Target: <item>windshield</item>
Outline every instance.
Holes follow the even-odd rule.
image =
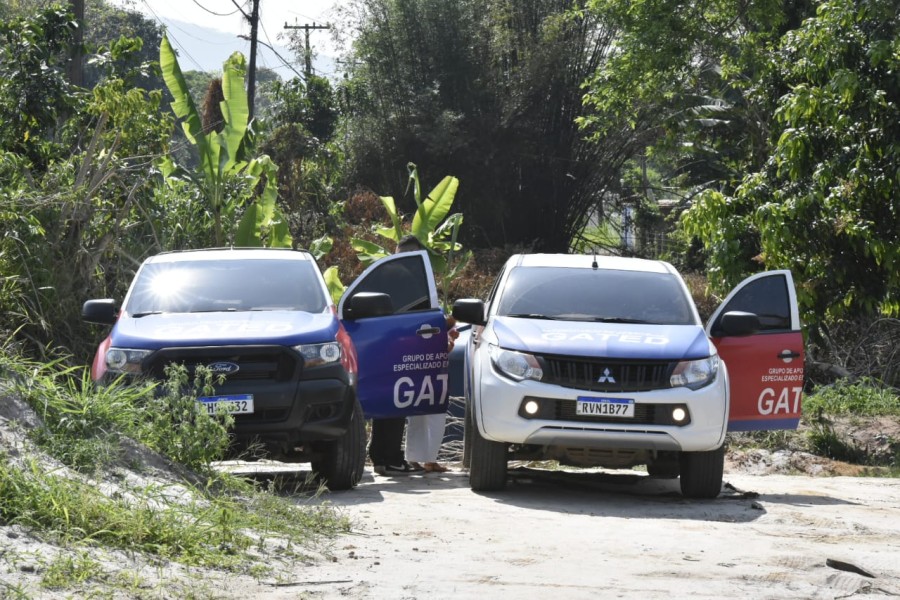
[[[326,298],[319,281],[318,270],[313,262],[297,260],[259,259],[236,260],[230,259],[217,261],[205,260],[146,264],[142,269],[131,293],[125,310],[133,317],[162,313],[287,310],[313,312],[322,312],[327,306]]]
[[[517,267],[511,273],[499,300],[497,315],[559,320],[687,325],[695,324],[691,302],[684,292],[677,277],[669,273],[656,273],[620,270],[552,267]]]

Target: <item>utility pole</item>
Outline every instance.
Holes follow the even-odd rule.
[[[331,28],[327,25],[308,24],[291,26],[285,23],[284,28],[287,29],[303,29],[305,33],[305,72],[306,78],[308,81],[312,74],[312,68],[310,42],[310,30],[323,30]]]
[[[249,64],[249,77],[247,93],[248,99],[249,119],[252,120],[254,113],[254,106],[256,82],[256,63],[259,11],[259,6],[260,0],[252,0],[252,10],[250,18],[251,30],[251,42]]]

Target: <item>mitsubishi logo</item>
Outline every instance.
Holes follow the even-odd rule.
[[[615,378],[611,375],[610,370],[608,368],[604,369],[604,370],[602,375],[598,378],[597,383],[616,383]]]

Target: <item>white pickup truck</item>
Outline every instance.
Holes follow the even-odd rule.
[[[508,460],[555,460],[566,466],[624,468],[645,464],[651,476],[679,477],[683,496],[708,499],[720,494],[723,476],[725,434],[729,430],[793,429],[799,423],[803,382],[803,345],[795,291],[790,271],[761,272],[743,281],[724,301],[704,328],[690,293],[679,273],[669,263],[629,258],[576,255],[514,255],[506,263],[486,301],[470,299],[458,300],[452,309],[456,320],[474,324],[466,349],[464,386],[466,399],[465,458],[473,490],[499,490],[506,485]]]

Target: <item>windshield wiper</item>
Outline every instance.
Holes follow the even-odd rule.
[[[515,318],[525,318],[545,320],[557,320],[557,317],[538,313],[512,313],[514,314],[502,315],[503,316]]]
[[[156,315],[163,314],[164,311],[148,311],[144,312],[136,313],[130,316],[133,318],[140,318],[151,315]]]
[[[607,323],[637,324],[657,324],[650,321],[640,319],[617,317],[591,317],[587,318],[572,319],[575,320],[580,320],[592,322]]]

